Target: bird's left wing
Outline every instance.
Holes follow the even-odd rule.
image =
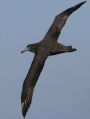
[[[39,76],[41,72],[44,65],[45,61],[47,57],[48,56],[40,55],[35,55],[32,63],[27,75],[25,80],[24,80],[22,92],[21,96],[21,100],[22,112],[23,116],[25,117],[29,107],[30,107],[30,106],[32,99],[33,91]]]
[[[44,40],[48,40],[57,41],[58,38],[60,34],[62,29],[66,22],[68,17],[75,11],[83,5],[86,1],[82,2],[72,7],[67,9],[61,13],[56,16],[52,25],[51,26],[43,39]]]

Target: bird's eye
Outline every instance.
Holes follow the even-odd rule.
[[[27,46],[27,49],[29,49],[29,46]]]

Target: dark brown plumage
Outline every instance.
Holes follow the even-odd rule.
[[[82,2],[76,5],[75,6],[68,9],[56,16],[54,21],[52,25],[51,26],[43,39],[38,43],[33,44],[29,44],[21,53],[25,52],[26,51],[30,51],[34,53],[35,53],[35,55],[33,61],[26,77],[23,84],[22,92],[21,97],[22,113],[24,117],[25,117],[29,107],[30,107],[30,106],[32,99],[34,88],[41,72],[43,68],[45,61],[49,55],[50,56],[52,55],[68,52],[72,52],[77,50],[71,46],[66,46],[62,44],[57,42],[57,41],[62,29],[66,22],[68,17],[76,10],[83,5],[86,1],[85,1],[83,2]]]

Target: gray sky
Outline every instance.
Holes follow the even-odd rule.
[[[76,48],[77,48],[77,52],[70,53],[49,57],[46,62],[45,66],[42,72],[35,88],[34,93],[32,104],[27,114],[26,119],[90,119],[90,12],[90,0],[88,0],[86,4],[84,4],[81,8],[71,15],[62,31],[61,37],[59,37],[59,41],[67,45],[71,45]],[[21,95],[22,85],[27,73],[32,61],[34,54],[30,53],[21,54],[20,51],[23,50],[28,43],[32,43],[40,41],[43,37],[52,23],[55,16],[62,11],[82,1],[80,0],[41,0],[35,1],[37,0],[1,0],[0,3],[0,119],[23,119],[21,112],[21,105],[20,101]]]

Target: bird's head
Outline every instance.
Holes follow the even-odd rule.
[[[31,44],[27,45],[25,49],[20,52],[23,53],[27,51],[31,51],[31,47],[30,49],[31,45],[29,45]]]

